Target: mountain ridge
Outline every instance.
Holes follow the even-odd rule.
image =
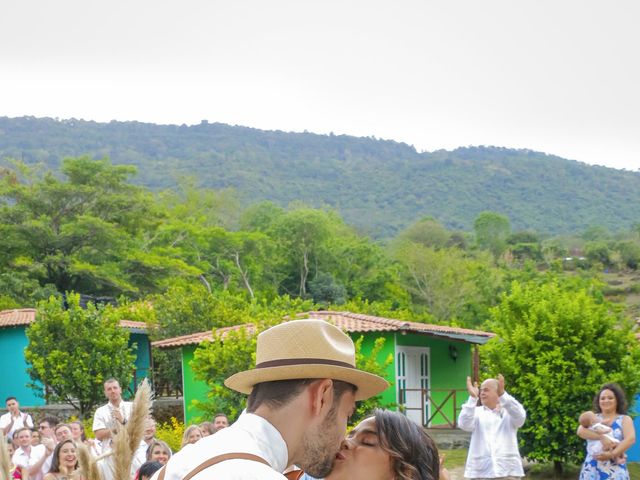
[[[532,150],[482,146],[422,152],[405,143],[368,137],[271,131],[204,121],[196,125],[159,125],[141,122],[101,122],[28,117],[0,117],[0,156],[17,158],[29,163],[43,163],[55,171],[64,157],[87,155],[96,158],[109,157],[114,164],[135,164],[138,168],[137,182],[157,190],[174,186],[179,176],[192,175],[206,188],[236,188],[246,203],[267,200],[283,205],[300,199],[314,206],[328,205],[339,210],[346,220],[364,232],[377,237],[390,237],[420,217],[433,216],[449,228],[470,230],[477,214],[485,210],[495,210],[508,216],[514,229],[533,229],[543,233],[574,233],[592,225],[601,225],[613,230],[626,229],[640,220],[640,173],[587,164]]]

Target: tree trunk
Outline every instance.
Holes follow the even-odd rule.
[[[560,476],[563,472],[563,463],[562,461],[554,460],[554,472],[556,477],[560,477]]]
[[[241,266],[239,259],[239,253],[235,251],[232,255],[235,261],[235,263],[239,271],[244,284],[250,295],[251,299],[255,298],[254,297],[254,293],[250,285],[248,276],[248,272],[244,270]]]
[[[306,282],[308,275],[309,271],[308,262],[308,252],[305,250],[303,254],[303,265],[300,272],[300,297],[305,299],[306,295]]]
[[[209,283],[203,274],[202,274],[198,277],[200,281],[204,286],[205,286],[209,294],[210,293],[212,292],[211,287]]]

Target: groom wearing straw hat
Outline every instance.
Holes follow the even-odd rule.
[[[282,473],[288,465],[295,464],[312,476],[322,478],[328,474],[345,433],[348,419],[354,412],[355,402],[379,394],[390,385],[383,378],[356,369],[354,344],[350,338],[338,328],[322,320],[297,320],[280,324],[263,332],[257,337],[256,368],[234,374],[224,382],[227,387],[249,395],[246,410],[233,425],[186,447],[171,458],[166,466],[153,478],[158,480],[267,479],[284,479]]]

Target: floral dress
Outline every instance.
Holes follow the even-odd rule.
[[[613,461],[598,461],[588,453],[581,470],[579,480],[629,480],[629,474],[626,463],[622,464],[618,464]],[[611,425],[612,430],[611,434],[619,441],[623,440],[622,420],[624,416],[618,415]],[[598,415],[599,420],[602,421],[600,415]]]

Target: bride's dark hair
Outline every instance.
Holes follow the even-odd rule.
[[[423,428],[400,413],[386,410],[376,409],[374,414],[378,436],[381,448],[391,456],[392,466],[396,479],[403,480],[439,480],[440,463],[438,450],[435,443]]]

